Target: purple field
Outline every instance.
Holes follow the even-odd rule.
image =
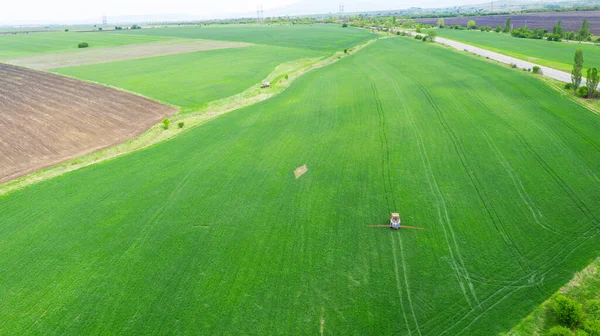
[[[562,20],[562,26],[565,31],[573,31],[577,32],[581,27],[583,19],[587,18],[591,26],[591,32],[595,35],[600,35],[600,11],[581,11],[579,12],[558,12],[538,13],[507,15],[499,15],[481,16],[444,18],[446,25],[461,25],[466,26],[469,20],[474,20],[478,26],[487,26],[494,27],[498,25],[504,25],[506,19],[510,17],[515,29],[521,27],[527,24],[531,28],[539,28],[551,30],[558,20]],[[438,18],[427,18],[414,20],[422,23],[436,25]]]

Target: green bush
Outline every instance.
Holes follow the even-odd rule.
[[[562,326],[556,326],[552,328],[551,328],[548,334],[550,336],[571,336],[571,332],[570,329],[567,328]]]
[[[580,86],[578,90],[576,96],[582,98],[587,98],[588,94],[588,90],[586,86]]]
[[[169,127],[170,125],[170,121],[169,119],[165,119],[162,121],[163,127],[166,131]]]
[[[181,129],[184,127],[184,122],[178,122],[178,128]]]
[[[289,79],[289,75],[287,73],[284,78],[287,80]]]
[[[588,319],[581,324],[580,329],[585,331],[591,336],[600,336],[600,320],[596,320]]]
[[[574,333],[574,336],[589,336],[589,333],[585,332],[587,331],[580,330],[576,330]]]
[[[564,88],[568,90],[574,89],[573,88],[573,84],[571,83],[565,83]]]
[[[516,66],[518,65],[514,64],[509,65],[512,67],[510,68],[514,68],[513,69],[518,67]]]
[[[89,47],[89,44],[86,42],[82,42],[78,44],[78,48],[85,48]]]
[[[586,309],[585,310],[589,318],[593,319],[600,320],[600,300],[591,300],[586,303],[585,307]]]
[[[583,318],[584,313],[583,312],[582,305],[574,300],[560,294],[555,300],[554,311],[559,321],[563,326],[572,327],[579,323]]]
[[[542,74],[542,70],[539,66],[535,66],[532,68],[532,72],[535,74]]]
[[[344,53],[347,54],[348,53],[348,49],[344,49]]]
[[[415,39],[420,40],[424,37],[420,35],[417,35],[416,34]]]
[[[341,25],[343,26],[341,27],[345,28],[349,26],[345,23]]]

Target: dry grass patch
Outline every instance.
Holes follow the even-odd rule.
[[[241,42],[234,42],[191,39],[175,39],[170,40],[95,49],[94,48],[72,51],[19,57],[4,60],[5,62],[17,65],[43,70],[95,64],[150,57],[209,50],[220,49],[246,47],[252,44]]]

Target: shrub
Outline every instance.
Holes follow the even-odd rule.
[[[101,31],[104,29],[101,27],[99,27],[98,30]]]
[[[571,336],[571,332],[570,329],[567,328],[562,326],[556,326],[552,328],[551,328],[548,335],[551,336]]]
[[[587,314],[590,318],[600,320],[600,300],[591,300],[587,302],[585,311],[586,309]]]
[[[184,127],[184,122],[178,122],[178,128],[181,129]]]
[[[287,73],[284,78],[287,80],[288,78],[289,80],[289,76]]]
[[[397,30],[396,35],[400,35],[400,31],[398,31]]]
[[[416,28],[416,32],[419,33],[421,33],[421,26],[417,26]]]
[[[423,42],[426,42],[428,40],[428,36],[423,36],[422,39]]]
[[[68,29],[63,30],[66,32],[67,32],[70,30]]]
[[[170,121],[169,119],[165,119],[162,121],[163,127],[166,131],[169,127],[170,125]]]
[[[542,70],[539,66],[535,66],[532,68],[532,72],[535,74],[542,74]]]
[[[78,48],[85,48],[89,47],[89,44],[86,42],[82,42],[78,44]]]
[[[345,28],[349,26],[345,23],[343,23],[342,26],[344,28]]]
[[[565,83],[564,88],[568,90],[572,90],[573,88],[573,84],[571,83]]]
[[[348,53],[348,49],[344,49],[344,53],[347,54]]]
[[[576,330],[574,333],[574,336],[589,336],[589,333],[585,332],[587,331],[580,330]]]
[[[581,324],[580,328],[585,331],[591,336],[600,336],[600,320],[596,320],[588,319]]]
[[[586,86],[580,86],[578,90],[576,95],[581,98],[587,98],[588,94],[588,90]]]
[[[416,34],[415,39],[420,40],[424,37],[420,35],[417,35]]]
[[[514,64],[509,65],[512,67],[510,68],[514,68],[513,69],[518,67],[516,66],[518,65]]]
[[[572,299],[566,297],[560,294],[555,300],[554,311],[559,321],[563,326],[572,327],[581,321],[583,317],[583,310],[581,304]]]

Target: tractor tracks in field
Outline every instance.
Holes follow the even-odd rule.
[[[422,92],[435,111],[440,122],[448,135],[466,173],[475,189],[478,196],[496,229],[503,239],[509,251],[522,268],[525,267],[530,268],[524,256],[508,233],[505,225],[500,216],[497,212],[494,206],[489,200],[484,191],[483,185],[477,176],[473,171],[470,166],[460,140],[449,124],[440,108],[422,84],[412,78],[410,79]]]
[[[370,85],[374,98],[378,121],[378,130],[381,146],[382,158],[381,163],[383,184],[387,207],[389,212],[397,211],[397,206],[395,198],[394,185],[391,178],[391,157],[390,153],[389,142],[386,131],[386,119],[379,93],[375,84],[364,70],[360,68],[362,74]],[[403,271],[404,285],[408,303],[418,335],[422,335],[417,318],[411,296],[410,287],[408,277],[408,271],[403,250],[401,236],[398,243],[400,248],[400,257]],[[397,289],[403,315],[409,335],[413,335],[411,329],[404,306],[402,288],[398,267],[396,243],[394,237],[394,232],[391,232],[391,244],[393,255]]]
[[[426,174],[428,183],[432,194],[435,198],[438,218],[443,230],[445,239],[450,255],[453,270],[460,288],[469,306],[473,307],[468,291],[475,301],[477,306],[480,304],[476,294],[475,289],[471,281],[469,273],[466,267],[462,253],[459,247],[455,233],[451,223],[445,199],[440,189],[434,174],[427,152],[422,135],[414,120],[411,112],[404,99],[400,99],[403,105],[404,110],[412,130],[417,140],[418,145],[421,152],[421,161]],[[392,80],[393,85],[396,93],[400,96],[401,92],[398,87],[396,81]]]

